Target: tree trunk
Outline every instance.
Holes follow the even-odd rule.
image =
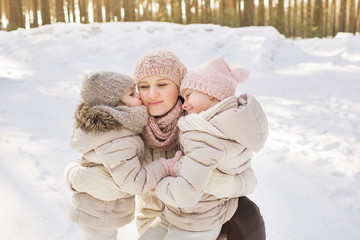
[[[2,19],[2,13],[3,9],[2,4],[2,0],[0,0],[0,30],[3,30],[4,29]]]
[[[192,0],[185,0],[185,4],[186,20],[186,24],[190,24],[192,19],[192,14],[191,10],[192,6]]]
[[[356,25],[355,10],[356,10],[355,7],[355,0],[350,0],[349,17],[349,32],[355,33],[356,31]]]
[[[38,4],[37,0],[31,0],[31,10],[33,14],[33,18],[31,23],[30,26],[31,28],[36,27],[38,27],[39,26],[38,22],[38,18],[37,14],[38,10]]]
[[[358,26],[357,27],[357,31],[360,32],[360,1],[358,0],[357,15],[357,22]]]
[[[306,36],[309,37],[313,37],[312,26],[313,25],[312,20],[311,14],[312,10],[312,5],[311,0],[307,0],[306,17]]]
[[[204,19],[205,21],[203,22],[207,23],[211,23],[213,21],[212,16],[212,11],[210,3],[210,0],[205,0],[204,11]]]
[[[332,21],[332,36],[335,36],[337,32],[336,29],[336,0],[332,0],[331,13],[332,19],[331,17]]]
[[[257,25],[262,26],[266,25],[265,24],[265,9],[264,0],[259,0],[258,13],[258,21]]]
[[[158,3],[159,3],[159,7],[157,17],[157,19],[155,20],[160,21],[168,21],[168,17],[169,18],[168,14],[167,5],[166,7],[167,1],[165,0],[159,0]]]
[[[294,0],[293,17],[293,23],[292,32],[294,37],[295,37],[299,36],[298,31],[298,11],[297,0]]]
[[[305,5],[304,0],[301,0],[301,20],[300,25],[301,37],[304,38],[305,36]]]
[[[254,25],[254,16],[255,10],[254,12],[255,7],[254,2],[253,0],[244,0],[244,26],[249,26]],[[282,1],[284,0],[279,0]]]
[[[65,22],[64,9],[64,4],[63,0],[55,0],[56,14],[56,22]]]
[[[319,37],[323,37],[323,32],[322,34],[323,28],[322,30],[323,22],[323,1],[321,0],[315,0],[315,5],[313,21],[313,25],[316,29],[317,34],[315,34]]]
[[[41,13],[42,21],[42,25],[49,24],[51,23],[50,18],[50,12],[49,1],[47,0],[41,0]]]
[[[220,24],[223,25],[225,24],[226,13],[225,12],[226,6],[226,2],[224,0],[220,0],[219,5],[219,16]]]
[[[83,23],[87,23],[89,22],[88,13],[88,1],[86,0],[79,0],[80,19],[80,22]]]
[[[182,7],[181,0],[171,0],[171,16],[172,22],[178,23],[182,23]]]
[[[21,0],[11,0],[9,3],[10,10],[9,23],[7,29],[10,30],[14,30],[20,27],[23,28],[25,28],[25,21],[23,13]]]
[[[113,15],[115,20],[115,17],[117,21],[121,21],[122,18],[121,13],[121,0],[115,0],[113,3]],[[146,11],[144,8],[144,12]]]
[[[328,35],[328,29],[329,23],[328,25],[329,15],[329,0],[327,0],[325,1],[324,16],[325,14],[324,18],[325,16],[324,31],[324,36],[327,37]]]
[[[102,1],[100,0],[93,0],[93,6],[94,18],[94,22],[103,22],[102,7]]]
[[[125,13],[124,20],[127,21],[134,21],[135,19],[135,7],[134,0],[125,0],[124,3],[124,9]]]
[[[273,10],[272,12],[273,8],[273,4],[272,0],[268,0],[268,3],[269,7],[268,5],[269,11],[269,20],[268,24],[272,26],[274,25],[273,16]]]
[[[114,17],[113,19],[113,11],[112,0],[105,0],[105,14],[106,22],[110,22],[113,21]]]
[[[292,13],[291,8],[291,0],[289,0],[288,9],[288,14],[287,29],[287,35],[288,37],[292,37],[293,36],[292,33],[292,18],[291,11]]]
[[[340,10],[339,27],[339,32],[345,32],[346,30],[346,2],[348,1],[344,0],[341,0],[340,5]]]
[[[278,0],[277,10],[276,23],[276,27],[280,33],[285,34],[285,29],[284,10],[284,0]]]

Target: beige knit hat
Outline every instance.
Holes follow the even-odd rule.
[[[113,107],[117,106],[124,95],[130,88],[135,86],[135,82],[133,78],[127,75],[119,73],[107,71],[100,71],[88,74],[83,81],[81,89],[81,97],[83,101],[90,107],[97,105],[104,105],[108,106]]]
[[[173,81],[177,86],[180,86],[181,81],[186,73],[187,73],[187,69],[183,63],[179,59],[176,55],[168,50],[161,49],[163,50],[154,50],[145,54],[144,56],[140,58],[136,64],[134,75],[135,80],[137,85],[139,81],[148,76],[158,75],[166,77]]]
[[[206,94],[212,96],[221,101],[231,96],[234,96],[236,88],[238,84],[243,82],[248,79],[250,73],[248,69],[239,65],[235,65],[231,69],[222,57],[218,56],[196,67],[187,73],[181,83],[180,90],[180,94],[185,89],[193,89]]]

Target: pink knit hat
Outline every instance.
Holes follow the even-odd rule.
[[[214,97],[220,101],[231,96],[234,96],[236,88],[239,83],[242,83],[249,78],[249,71],[247,68],[237,65],[231,68],[228,65],[222,57],[218,56],[196,67],[187,73],[181,83],[180,90],[181,95],[184,89],[193,89],[198,91],[209,95]]]
[[[180,86],[181,81],[187,72],[187,68],[182,63],[177,56],[168,50],[155,50],[145,54],[142,58],[140,58],[136,64],[134,75],[135,80],[138,85],[139,81],[148,76],[158,75],[166,77],[173,81],[177,86]]]

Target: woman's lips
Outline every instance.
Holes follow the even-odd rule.
[[[153,101],[148,103],[150,107],[151,106],[156,106],[162,103],[162,101]]]

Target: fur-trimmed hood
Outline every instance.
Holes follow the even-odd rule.
[[[90,107],[83,102],[79,104],[79,105],[75,113],[75,120],[76,128],[79,128],[85,132],[95,134],[102,133],[114,130],[119,130],[123,128],[126,128],[136,133],[136,134],[140,134],[147,123],[148,119],[148,114],[145,106],[132,107],[122,106],[116,107],[114,108],[106,106],[98,105],[99,106]]]

